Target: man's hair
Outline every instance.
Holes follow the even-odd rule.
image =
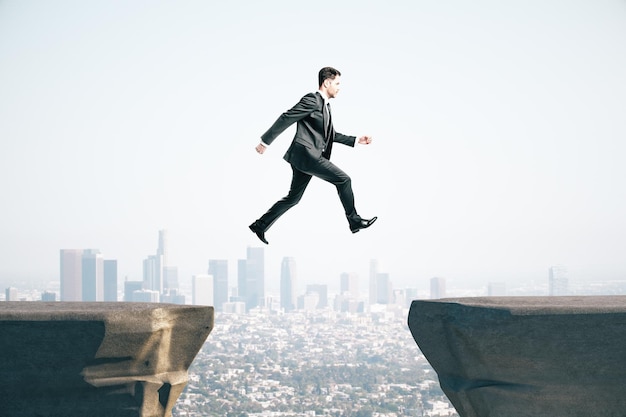
[[[336,69],[331,67],[324,67],[319,71],[318,76],[319,86],[321,87],[323,83],[326,79],[333,79],[337,76],[341,76],[341,72]]]

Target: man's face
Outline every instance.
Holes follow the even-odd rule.
[[[329,98],[335,98],[338,93],[340,89],[339,84],[340,86],[340,76],[338,75],[334,77],[336,78],[331,79],[327,79],[324,81],[327,85],[326,91]]]

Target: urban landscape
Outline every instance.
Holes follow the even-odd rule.
[[[413,340],[406,323],[411,300],[466,296],[549,295],[611,295],[626,294],[626,280],[571,285],[566,266],[556,265],[548,268],[545,283],[528,287],[507,288],[503,282],[492,282],[482,289],[448,289],[444,277],[430,277],[430,293],[423,293],[414,288],[394,288],[389,273],[381,272],[377,260],[370,259],[366,290],[355,273],[341,273],[338,277],[339,291],[329,291],[328,284],[298,283],[297,260],[292,257],[284,257],[281,263],[279,292],[266,291],[264,247],[247,247],[246,258],[237,261],[237,283],[229,282],[229,260],[209,259],[206,272],[192,276],[190,281],[179,279],[177,269],[168,263],[167,232],[161,229],[156,253],[143,260],[143,281],[118,280],[117,261],[107,259],[96,249],[60,249],[59,281],[50,283],[44,288],[25,288],[7,287],[0,301],[145,302],[203,305],[215,306],[215,326],[189,369],[189,382],[173,410],[173,415],[179,417],[220,416],[242,417],[351,416],[458,416],[440,388],[437,376]]]

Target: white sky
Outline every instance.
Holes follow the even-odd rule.
[[[342,71],[342,91],[332,104],[335,129],[346,134],[373,134],[374,144],[356,149],[334,146],[333,161],[352,176],[359,214],[380,219],[371,229],[351,235],[334,187],[314,179],[300,204],[281,218],[267,234],[266,279],[269,290],[278,288],[281,257],[295,256],[300,282],[337,284],[340,272],[357,272],[366,291],[369,260],[375,257],[397,287],[425,287],[432,276],[445,276],[452,284],[546,280],[549,265],[567,265],[572,280],[626,278],[626,2],[622,0],[574,1],[328,1],[306,2],[281,0],[225,2],[199,1],[0,1],[0,283],[18,279],[58,280],[60,248],[99,248],[107,259],[118,259],[119,275],[141,280],[142,260],[156,251],[159,228],[170,231],[170,264],[178,266],[181,282],[206,271],[209,259],[229,259],[232,286],[236,284],[236,260],[245,257],[246,247],[262,245],[246,227],[288,191],[291,170],[282,157],[296,129],[288,129],[262,157],[253,152],[261,134],[305,93],[315,90],[318,69],[329,64]]]

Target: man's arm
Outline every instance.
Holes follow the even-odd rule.
[[[258,153],[262,154],[265,150],[274,140],[278,136],[291,125],[311,114],[317,107],[317,100],[314,93],[309,93],[303,97],[297,104],[287,111],[283,113],[265,133],[261,137],[262,142],[255,147]]]

